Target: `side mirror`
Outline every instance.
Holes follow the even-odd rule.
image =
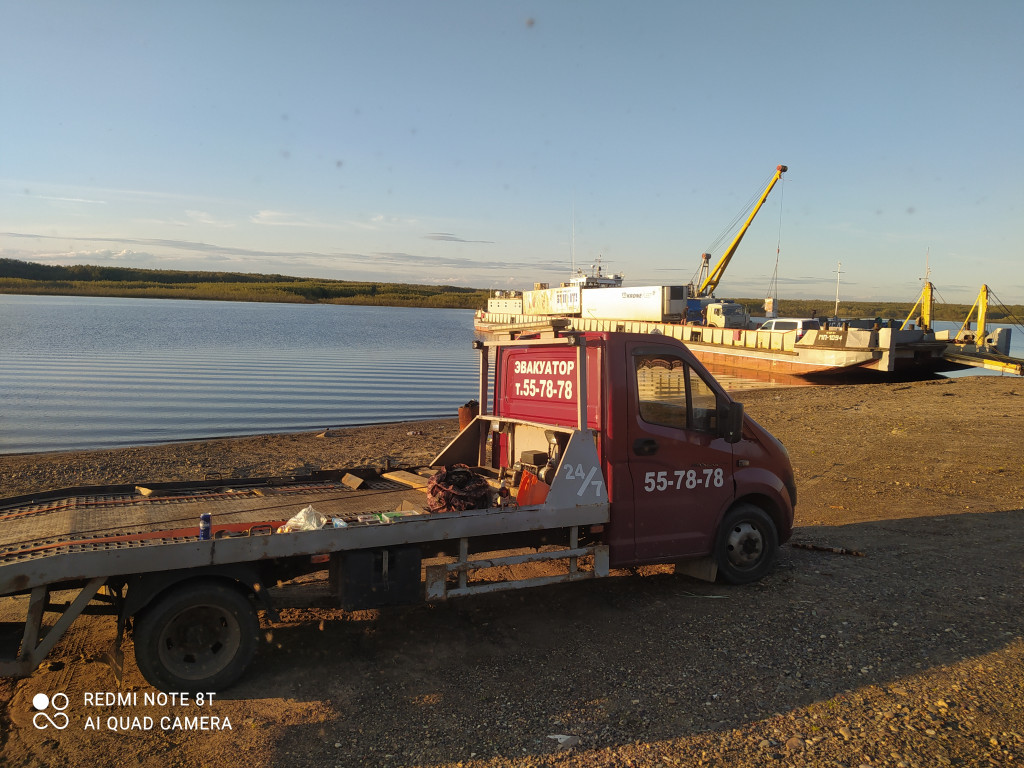
[[[728,443],[733,444],[739,442],[742,438],[742,433],[744,417],[743,403],[733,401],[729,403],[722,427],[722,436]]]

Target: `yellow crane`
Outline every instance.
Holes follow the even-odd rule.
[[[988,285],[982,285],[979,295],[959,330],[952,335],[947,331],[933,332],[935,285],[925,279],[921,295],[899,330],[904,330],[913,323],[937,340],[947,342],[942,357],[949,361],[965,367],[970,366],[1024,376],[1024,360],[1009,356],[1010,337],[1008,329],[998,330],[990,336],[987,326],[989,295],[990,291]],[[971,330],[970,324],[976,310],[977,330]]]
[[[943,355],[945,359],[961,364],[1018,375],[1024,375],[1024,359],[1009,357],[1010,335],[1009,329],[996,329],[991,335],[987,327],[988,304],[990,291],[988,285],[983,285],[979,294],[966,319]],[[976,311],[977,328],[972,332],[970,322]]]
[[[904,330],[914,320],[919,327],[926,331],[930,331],[932,327],[932,322],[934,311],[934,286],[930,281],[925,280],[921,294],[914,306],[901,326],[899,330]],[[921,310],[920,314],[915,316],[919,306]]]
[[[770,193],[774,186],[788,169],[786,165],[779,165],[770,181],[745,222],[715,267],[710,270],[710,254],[703,254],[703,262],[699,275],[706,275],[696,293],[697,297],[706,297],[712,295],[748,228]]]
[[[988,334],[987,321],[989,294],[989,288],[986,283],[981,288],[977,299],[969,312],[965,321],[953,338],[957,343],[975,343],[979,348],[985,345]],[[913,322],[920,328],[926,331],[932,330],[932,323],[934,316],[934,285],[929,281],[925,279],[921,295],[899,329],[904,330]],[[977,330],[972,332],[970,328],[971,319],[975,314],[977,310]],[[920,307],[920,314],[916,313]]]
[[[974,342],[979,348],[985,344],[988,335],[987,322],[987,317],[989,294],[989,288],[987,284],[981,286],[981,289],[978,296],[956,336],[957,341]],[[973,334],[970,330],[970,321],[977,309],[977,329]]]

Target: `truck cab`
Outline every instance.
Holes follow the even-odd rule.
[[[706,305],[706,325],[713,327],[728,328],[748,328],[750,317],[744,305],[731,301],[715,301]]]
[[[547,344],[540,339],[521,346],[499,346],[495,364],[494,415],[532,423],[571,426],[580,422],[595,442],[611,507],[609,523],[599,533],[609,547],[611,567],[700,560],[725,580],[738,584],[759,579],[771,566],[778,545],[791,537],[796,490],[788,454],[782,444],[742,411],[742,404],[734,401],[680,341],[668,337],[606,332],[581,334]],[[511,468],[520,457],[523,445],[512,445],[498,436],[497,465]],[[530,444],[529,451],[547,448]],[[548,453],[557,457],[557,444]],[[558,472],[575,471],[559,466]]]
[[[747,329],[750,323],[750,316],[744,305],[730,300],[719,300],[713,297],[695,297],[687,300],[687,322],[713,327]]]

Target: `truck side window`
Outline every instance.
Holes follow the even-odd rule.
[[[649,354],[639,354],[634,356],[640,415],[645,422],[683,429],[687,426],[687,411],[686,388],[688,368],[682,360],[671,355]]]
[[[670,354],[649,354],[634,355],[640,416],[645,422],[680,429],[690,429],[715,432],[717,428],[717,405],[715,393],[682,359]]]
[[[717,398],[715,393],[707,384],[693,369],[689,369],[690,399],[692,416],[691,421],[691,428],[702,431],[717,432]]]

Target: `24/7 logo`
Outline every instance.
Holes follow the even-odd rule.
[[[61,731],[69,726],[69,718],[65,711],[69,704],[68,696],[63,693],[57,693],[52,696],[42,693],[37,693],[32,700],[33,706],[37,711],[33,718],[33,723],[36,728],[41,730],[51,727]],[[52,717],[48,711],[52,705],[54,712]]]
[[[603,489],[603,479],[598,472],[598,466],[590,466],[588,472],[581,464],[573,465],[567,462],[565,465],[565,476],[567,480],[581,480],[582,482],[576,495],[581,497],[590,490],[597,496],[600,497]],[[597,474],[597,480],[593,479]]]

